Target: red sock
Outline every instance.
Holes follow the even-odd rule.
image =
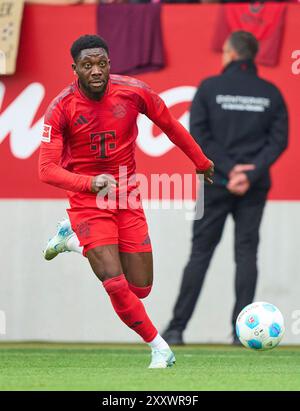
[[[128,282],[129,289],[139,298],[142,299],[147,297],[151,291],[152,287],[151,285],[146,287],[138,287]]]
[[[139,299],[129,288],[128,283],[123,273],[118,276],[104,281],[103,285],[108,293],[115,311],[120,318],[128,327],[132,329],[143,338],[145,342],[149,342],[153,340],[158,333],[148,316],[142,303]]]

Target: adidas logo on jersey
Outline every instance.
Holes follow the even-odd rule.
[[[74,122],[75,126],[80,125],[87,124],[88,122],[88,120],[82,115],[80,115],[77,119],[75,123]]]

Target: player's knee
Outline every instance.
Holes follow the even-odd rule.
[[[152,288],[152,284],[144,287],[138,287],[132,284],[128,283],[130,289],[138,298],[143,299],[147,297],[150,293]]]

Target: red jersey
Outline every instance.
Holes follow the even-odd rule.
[[[40,152],[40,176],[43,181],[72,192],[91,192],[92,177],[101,174],[112,174],[118,179],[119,167],[127,166],[127,176],[135,174],[135,147],[138,131],[136,121],[139,113],[143,113],[157,125],[169,138],[176,145],[193,161],[198,170],[203,171],[209,168],[211,162],[203,153],[201,149],[184,127],[172,116],[161,98],[144,83],[128,76],[111,75],[104,95],[99,101],[91,100],[81,91],[77,82],[73,83],[59,94],[50,105],[45,115],[45,121]]]

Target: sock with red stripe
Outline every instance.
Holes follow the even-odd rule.
[[[140,300],[130,289],[124,274],[118,276],[104,281],[103,285],[110,298],[115,311],[121,320],[130,328],[142,337],[145,342],[149,343],[156,337],[158,333],[147,314],[143,304]]]

